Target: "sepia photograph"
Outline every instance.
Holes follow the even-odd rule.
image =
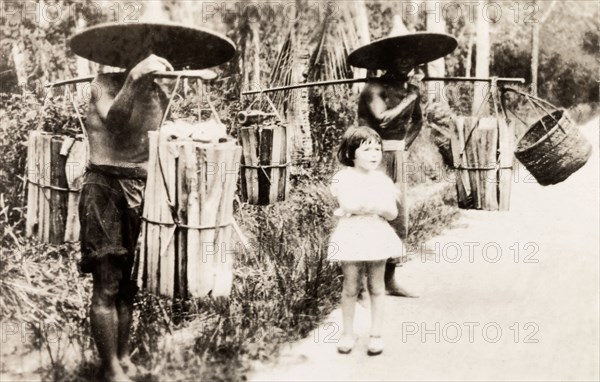
[[[591,0],[0,0],[0,382],[353,381],[600,381],[600,1]]]

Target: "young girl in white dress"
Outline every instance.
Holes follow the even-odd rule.
[[[338,199],[339,208],[333,213],[339,217],[339,221],[330,239],[328,260],[341,262],[344,277],[342,297],[343,333],[338,344],[338,352],[346,354],[351,351],[356,341],[353,326],[356,300],[361,284],[361,270],[366,269],[371,304],[371,329],[368,350],[368,355],[379,355],[383,350],[383,341],[381,337],[383,312],[383,303],[385,294],[384,277],[386,259],[393,257],[400,257],[403,253],[403,243],[387,221],[395,218],[398,212],[396,205],[398,191],[391,179],[378,169],[382,159],[382,145],[380,136],[373,129],[366,127],[349,128],[343,136],[337,157],[344,167],[332,177],[331,192]]]

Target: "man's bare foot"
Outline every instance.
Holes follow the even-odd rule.
[[[123,369],[120,365],[116,365],[107,369],[104,374],[104,380],[107,382],[133,382],[125,373]]]
[[[125,357],[121,359],[120,358],[119,362],[123,370],[126,374],[128,377],[133,378],[140,374],[144,374],[145,373],[145,369],[140,366],[136,366],[131,360],[129,357]]]
[[[405,297],[418,297],[418,296],[406,290],[399,285],[398,284],[395,277],[396,264],[391,263],[387,263],[385,269],[384,282],[385,280],[385,288],[387,293],[392,296]]]
[[[357,301],[363,308],[368,309],[370,305],[370,296],[368,290],[367,277],[366,277],[363,272],[363,275],[361,275],[361,285],[358,293],[357,300]]]
[[[361,288],[359,292],[357,297],[357,301],[363,308],[368,309],[370,305],[370,298],[369,294],[367,290],[363,288]]]
[[[402,297],[416,298],[419,296],[406,290],[400,286],[394,281],[391,282],[386,282],[386,291],[389,295],[393,296]]]

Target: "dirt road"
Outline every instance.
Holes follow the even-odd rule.
[[[360,340],[350,355],[337,355],[336,341],[341,331],[341,313],[338,308],[311,336],[285,350],[277,365],[260,365],[249,379],[255,381],[318,380],[578,380],[599,380],[599,299],[599,170],[598,161],[599,119],[595,118],[582,128],[594,147],[594,154],[585,166],[562,184],[542,188],[520,167],[513,185],[511,212],[465,211],[458,226],[427,244],[434,252],[408,263],[399,273],[403,285],[422,296],[416,299],[387,297],[385,319],[386,349],[380,357],[368,357],[366,353],[369,319],[367,310],[358,307],[356,327]]]

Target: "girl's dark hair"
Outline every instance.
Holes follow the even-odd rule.
[[[343,134],[337,155],[339,161],[343,166],[354,167],[355,151],[363,142],[373,139],[381,145],[381,138],[377,132],[371,128],[364,126],[357,127],[351,127]]]

